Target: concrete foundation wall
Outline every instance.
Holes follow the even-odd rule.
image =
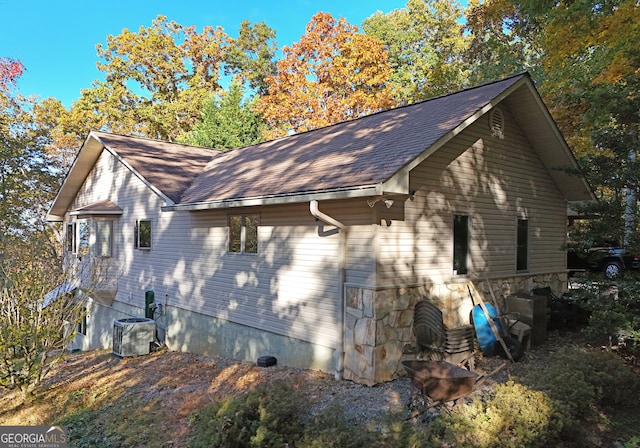
[[[337,369],[335,349],[260,330],[175,307],[169,306],[164,308],[162,314],[155,313],[157,335],[160,342],[164,342],[169,350],[228,357],[241,360],[256,361],[258,357],[265,355],[275,356],[281,365],[333,372]],[[86,335],[78,334],[69,346],[68,350],[112,349],[113,320],[132,317],[144,317],[144,309],[115,301],[111,307],[90,300],[88,304]]]

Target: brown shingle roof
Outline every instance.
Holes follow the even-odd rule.
[[[406,176],[411,169],[450,138],[503,100],[517,111],[516,118],[538,152],[561,192],[569,200],[592,200],[594,195],[583,177],[576,177],[555,168],[577,168],[576,162],[527,75],[523,74],[473,88],[316,130],[228,152],[188,146],[141,138],[128,137],[94,131],[87,138],[47,215],[49,221],[61,221],[84,181],[105,146],[138,173],[148,185],[168,198],[167,209],[196,209],[285,202],[310,199],[377,195],[385,193],[404,193]]]
[[[440,97],[312,131],[232,151],[213,159],[185,192],[179,203],[184,204],[329,191],[373,185],[382,183],[436,142],[524,76],[520,75],[479,87]]]
[[[142,138],[130,137],[94,131],[95,134],[105,146],[109,147],[150,183],[173,201],[178,202],[184,192],[211,160],[222,153],[217,150],[190,146]]]
[[[93,215],[106,214],[110,215],[117,214],[122,214],[123,210],[116,204],[110,200],[103,200],[98,202],[94,203],[75,209],[73,212],[78,215]]]

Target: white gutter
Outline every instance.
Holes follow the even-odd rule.
[[[350,187],[340,189],[308,192],[289,193],[278,195],[254,197],[218,200],[203,202],[179,204],[172,204],[161,207],[161,211],[193,211],[228,208],[298,203],[314,200],[323,200],[346,199],[382,195],[383,191],[382,184],[373,184],[373,185]]]
[[[312,216],[323,222],[334,226],[339,229],[338,268],[338,278],[337,295],[339,303],[338,309],[336,315],[339,330],[336,351],[336,366],[335,379],[342,379],[344,374],[344,327],[346,320],[346,312],[344,288],[346,277],[347,239],[348,230],[346,225],[319,210],[317,200],[311,200],[309,203],[309,209]]]

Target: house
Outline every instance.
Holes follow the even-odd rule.
[[[324,370],[367,385],[389,380],[399,372],[399,360],[410,355],[415,342],[411,327],[415,302],[428,299],[443,310],[447,326],[467,324],[472,303],[466,286],[486,295],[486,279],[501,295],[546,284],[561,290],[566,284],[567,201],[594,199],[584,178],[567,173],[578,165],[527,74],[521,75],[297,135],[225,152],[102,132],[90,132],[48,212],[48,220],[65,225],[67,259],[99,267],[100,284],[91,290],[86,330],[75,338],[76,349],[110,348],[114,320],[145,315],[151,309],[159,337],[170,349],[254,360],[263,355],[274,355],[280,364]]]

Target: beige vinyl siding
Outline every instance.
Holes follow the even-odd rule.
[[[160,212],[163,200],[105,150],[77,197],[74,208],[109,198],[123,209],[123,215],[117,219],[119,231],[116,235],[119,270],[117,301],[143,308],[145,290],[154,290],[157,302],[202,313],[272,332],[331,347],[335,346],[338,333],[338,286],[340,279],[338,268],[338,233],[319,236],[319,223],[310,215],[308,203],[295,205],[203,212]],[[227,214],[242,213],[259,213],[258,254],[228,253]],[[152,250],[137,250],[133,248],[135,219],[148,218],[152,220]],[[332,226],[324,225],[325,232]]]
[[[278,207],[270,207],[221,211],[167,213],[174,216],[171,234],[166,234],[167,258],[173,261],[173,275],[167,276],[173,283],[165,281],[162,287],[169,291],[169,303],[185,308],[276,333],[329,346],[335,345],[337,332],[335,322],[337,310],[336,292],[338,281],[337,254],[338,236],[319,237],[316,223],[304,205],[286,207],[286,211]],[[260,225],[258,231],[258,254],[228,253],[227,215],[242,212],[260,214]]]
[[[140,308],[144,307],[144,292],[153,289],[158,303],[189,310],[330,347],[335,346],[339,332],[338,286],[340,282],[339,261],[339,236],[330,225],[322,225],[310,214],[308,203],[294,205],[201,212],[160,212],[163,200],[108,153],[104,151],[77,198],[74,208],[109,198],[123,209],[123,215],[118,219],[117,250],[115,254],[119,265],[117,300]],[[228,253],[227,214],[244,213],[259,214],[258,254]],[[152,219],[152,250],[137,250],[133,248],[135,219]],[[371,248],[371,243],[361,245],[356,238],[354,254],[362,255],[352,259],[357,268],[353,272],[361,272],[374,264],[363,247]],[[328,207],[323,203],[320,207],[330,213],[337,213],[336,218],[353,222],[357,214],[341,204]],[[355,274],[357,279],[367,279],[369,274]]]
[[[86,179],[73,204],[73,209],[107,199],[111,200],[123,210],[123,214],[112,218],[114,222],[112,272],[117,278],[117,300],[139,307],[144,307],[144,292],[154,285],[152,272],[156,270],[156,255],[161,248],[159,234],[167,225],[165,217],[160,211],[160,207],[164,204],[164,200],[151,190],[136,176],[107,151],[103,151],[94,167]],[[134,250],[135,233],[134,226],[136,219],[150,219],[152,223],[152,250]]]
[[[331,216],[348,226],[345,282],[363,286],[375,286],[375,280],[377,241],[376,237],[378,228],[375,209],[368,206],[366,198],[348,200],[320,202],[319,206],[321,211]]]
[[[518,218],[529,219],[529,273],[560,271],[564,269],[564,253],[561,249],[565,239],[566,229],[566,208],[565,203],[548,173],[507,110],[503,107],[505,122],[505,139],[491,137],[488,130],[488,117],[483,117],[412,171],[410,175],[411,189],[416,190],[415,199],[405,203],[405,221],[399,221],[387,228],[381,227],[379,275],[379,283],[426,282],[449,281],[452,277],[452,221],[454,213],[470,215],[471,233],[469,275],[494,276],[516,274],[516,223]]]
[[[173,301],[182,307],[257,328],[332,347],[337,341],[339,320],[338,289],[340,282],[339,259],[339,235],[332,226],[318,222],[310,213],[308,203],[289,205],[188,213],[183,211],[175,214],[170,251],[179,255],[167,258],[177,262],[172,268],[179,273],[172,278],[182,278],[185,284],[166,284],[162,287],[175,292],[170,294],[169,305]],[[242,212],[260,214],[258,254],[227,253],[227,215]],[[369,281],[374,263],[371,253],[371,233],[365,230],[374,227],[370,224],[361,226],[365,231],[350,231],[348,236],[347,279]],[[341,221],[354,223],[362,220],[358,211],[354,211],[354,204],[320,203],[321,210]],[[179,236],[190,232],[191,236],[187,239]]]

